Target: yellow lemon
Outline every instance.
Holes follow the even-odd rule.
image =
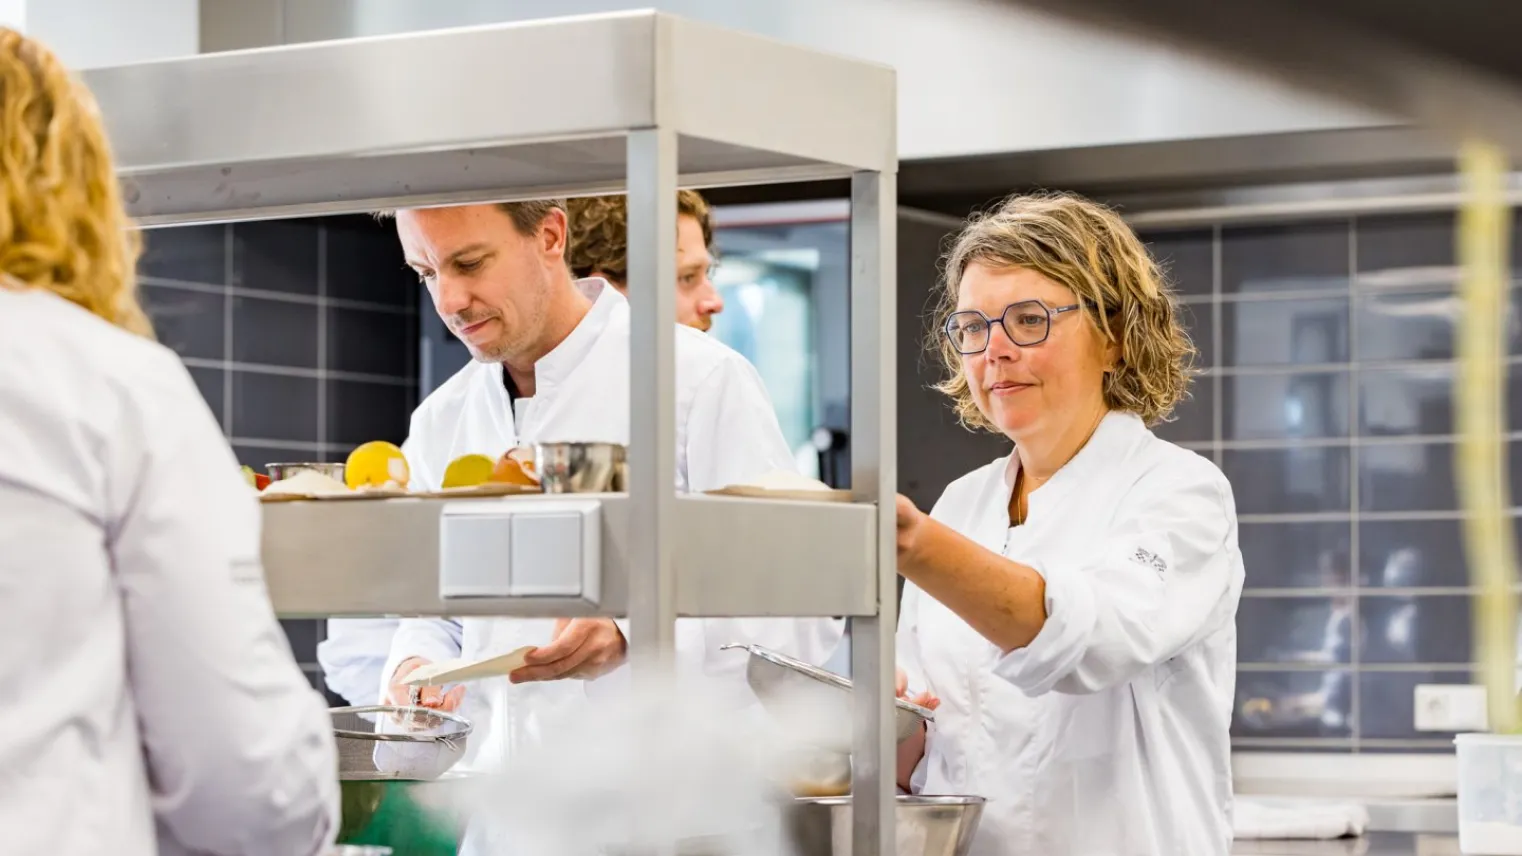
[[[397,487],[406,488],[410,477],[410,471],[403,452],[396,445],[382,441],[373,441],[364,444],[353,450],[347,458],[344,474],[346,483],[352,490],[364,487],[384,487],[390,483]]]
[[[447,467],[443,477],[442,487],[447,488],[478,486],[488,481],[492,474],[494,463],[490,458],[480,454],[467,454],[452,461]]]

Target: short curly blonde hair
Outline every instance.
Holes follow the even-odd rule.
[[[1182,327],[1174,292],[1141,240],[1114,210],[1078,196],[1061,192],[1011,196],[990,211],[972,216],[955,238],[944,260],[929,348],[939,356],[947,376],[935,387],[951,398],[958,418],[968,428],[998,431],[976,405],[958,353],[943,333],[948,318],[957,308],[961,278],[970,264],[977,263],[995,268],[1027,268],[1069,288],[1083,305],[1083,314],[1108,341],[1119,343],[1121,356],[1113,370],[1106,374],[1102,393],[1109,409],[1137,413],[1149,426],[1169,419],[1175,406],[1186,396],[1196,351]]]
[[[88,91],[66,71],[51,50],[11,29],[0,28],[0,271],[12,284],[51,291],[119,327],[151,338],[151,326],[136,296],[135,267],[141,240],[125,210],[110,151],[95,101]]]
[[[621,283],[628,279],[627,198],[623,195],[571,198],[567,207],[570,224],[568,263],[576,277],[587,277],[600,272],[612,277]],[[692,216],[700,225],[705,246],[712,247],[714,232],[710,207],[700,194],[692,190],[678,190],[678,216]]]

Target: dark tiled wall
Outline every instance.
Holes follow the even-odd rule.
[[[242,462],[257,469],[276,461],[343,460],[354,445],[370,440],[403,441],[417,396],[418,307],[416,278],[407,270],[392,230],[363,216],[156,229],[145,232],[145,251],[140,267],[143,296],[161,341],[181,354]],[[282,621],[297,657],[317,685],[321,684],[314,651],[325,627],[319,620]]]
[[[1145,235],[1176,279],[1205,370],[1177,421],[1160,428],[1161,435],[1214,457],[1230,478],[1237,499],[1247,584],[1239,615],[1239,670],[1234,735],[1238,746],[1422,751],[1451,748],[1451,735],[1413,731],[1413,688],[1419,683],[1472,683],[1470,594],[1453,479],[1453,413],[1454,329],[1460,311],[1451,214],[1370,217],[1265,226],[1229,226]],[[1508,359],[1512,440],[1522,440],[1522,357]],[[1512,497],[1522,496],[1522,444],[1511,444]],[[1511,354],[1522,353],[1522,330],[1513,299]]]

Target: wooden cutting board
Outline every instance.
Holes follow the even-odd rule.
[[[525,665],[525,658],[536,646],[526,646],[505,654],[478,660],[452,659],[423,666],[409,673],[402,683],[407,686],[435,686],[460,683],[488,678],[505,676]]]

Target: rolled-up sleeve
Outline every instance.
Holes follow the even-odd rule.
[[[1235,512],[1228,483],[1213,467],[1199,467],[1185,473],[1153,476],[1161,484],[1150,490],[1140,486],[1123,506],[1119,519],[1091,560],[1072,567],[1035,567],[1045,579],[1047,620],[1035,639],[1026,647],[1006,654],[997,664],[994,672],[1027,694],[1096,692],[1127,682],[1143,671],[1170,659],[1214,629],[1221,615],[1234,609],[1233,591],[1241,589],[1240,566],[1235,543]]]

